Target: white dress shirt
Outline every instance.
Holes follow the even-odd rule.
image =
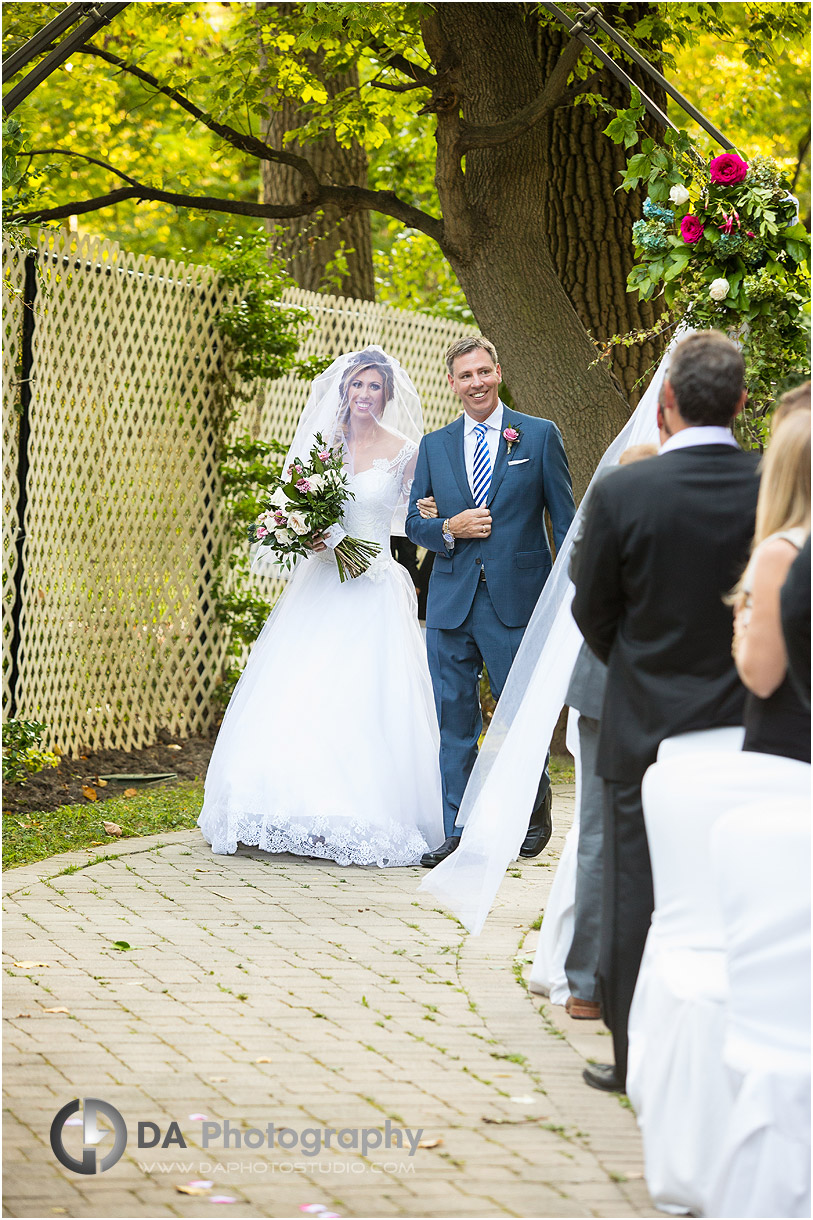
[[[738,443],[728,428],[717,426],[690,426],[672,435],[660,448],[659,455],[682,448],[700,445],[725,444],[738,448]]]
[[[470,488],[474,496],[474,460],[477,438],[475,430],[479,423],[470,416],[464,413],[464,453],[467,477]],[[503,413],[503,403],[498,400],[498,405],[487,419],[482,421],[486,426],[486,432],[485,439],[489,449],[492,474],[497,454],[502,425]]]

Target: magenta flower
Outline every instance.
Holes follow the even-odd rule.
[[[735,221],[738,228],[740,227],[740,221],[739,214],[733,209],[730,216],[723,212],[724,220],[724,224],[717,226],[724,234],[730,235],[733,232]]]
[[[748,164],[734,153],[724,153],[714,158],[710,164],[710,176],[712,182],[721,185],[735,185],[745,180],[748,170]]]
[[[257,538],[260,539],[264,537],[268,532],[265,526],[261,525],[257,527],[256,534]]]
[[[750,239],[754,239],[755,235],[753,231],[747,231],[746,236]]]
[[[507,427],[503,432],[503,436],[507,442],[516,442],[519,438],[519,434],[517,430],[511,427]]]
[[[690,244],[695,244],[702,238],[704,230],[704,225],[697,217],[690,214],[688,214],[682,218],[680,228],[682,237],[685,243]]]
[[[295,485],[297,490],[304,495],[311,491],[311,486],[306,478],[300,478]]]

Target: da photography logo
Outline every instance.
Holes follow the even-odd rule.
[[[63,1106],[54,1117],[50,1132],[50,1141],[54,1154],[63,1166],[77,1173],[88,1175],[104,1172],[116,1164],[123,1154],[127,1141],[127,1128],[123,1117],[113,1105],[96,1098],[84,1098],[82,1102],[76,1099]],[[83,1111],[83,1144],[81,1161],[66,1151],[63,1141],[63,1131],[66,1121],[80,1110],[80,1104]],[[114,1137],[113,1148],[98,1160],[96,1146],[110,1134]],[[98,1118],[101,1114],[112,1127],[112,1132],[98,1127]]]

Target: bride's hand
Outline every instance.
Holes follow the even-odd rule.
[[[419,510],[420,514],[423,519],[430,519],[437,518],[439,514],[436,502],[432,495],[417,500],[416,503]]]
[[[327,549],[323,534],[317,534],[306,543],[314,552],[321,552]]]

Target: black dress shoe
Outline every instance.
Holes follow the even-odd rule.
[[[451,836],[446,839],[444,843],[432,851],[425,853],[421,858],[420,865],[425,868],[432,868],[439,864],[456,850],[460,843],[460,836]]]
[[[552,792],[549,786],[544,797],[532,812],[527,834],[519,852],[520,857],[531,858],[539,855],[548,843],[552,834]]]
[[[583,1078],[588,1085],[597,1089],[608,1092],[624,1093],[625,1089],[617,1074],[615,1065],[607,1064],[589,1064],[583,1071]]]

